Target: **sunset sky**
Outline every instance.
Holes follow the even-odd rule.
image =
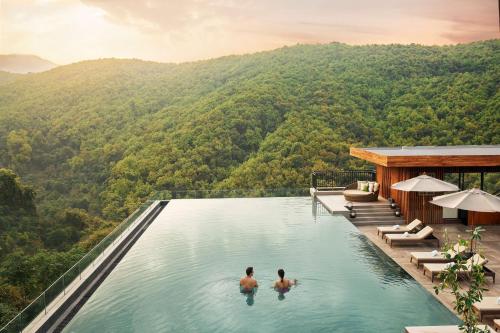
[[[108,57],[133,58],[166,62],[179,62],[261,51],[299,43],[325,43],[336,41],[352,44],[393,43],[452,44],[499,37],[498,0],[247,0],[151,0],[147,1],[131,0],[0,0],[0,54],[35,54],[59,64],[65,64],[82,60]]]

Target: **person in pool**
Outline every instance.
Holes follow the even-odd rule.
[[[240,279],[240,288],[242,292],[244,292],[249,293],[254,291],[254,289],[258,287],[258,284],[256,280],[253,276],[254,272],[253,267],[247,267],[246,272],[246,276]]]
[[[290,287],[294,285],[296,285],[297,281],[296,279],[291,279],[293,280],[287,279],[285,277],[285,272],[283,269],[279,269],[278,272],[279,279],[275,281],[274,286],[275,289],[281,293],[289,291]]]

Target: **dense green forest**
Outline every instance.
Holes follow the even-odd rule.
[[[3,170],[2,174],[16,185],[23,205],[0,204],[12,210],[1,217],[0,317],[3,321],[23,305],[101,236],[155,190],[165,190],[308,187],[312,169],[363,168],[362,160],[349,159],[348,146],[446,145],[459,144],[500,144],[500,39],[453,46],[386,45],[352,46],[336,43],[325,45],[302,45],[254,54],[181,64],[164,64],[134,60],[109,59],[83,62],[56,68],[46,72],[21,76],[7,82],[0,77],[0,166],[14,171]],[[39,269],[48,263],[55,274],[40,276]],[[31,188],[24,187],[15,174]]]
[[[0,71],[0,85],[8,83],[13,81],[21,76],[20,74],[16,74],[2,71]]]

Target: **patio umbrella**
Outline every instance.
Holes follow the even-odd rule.
[[[450,192],[459,190],[458,186],[435,178],[427,175],[425,173],[416,177],[393,184],[391,188],[398,190],[409,192]],[[424,200],[423,214],[425,218],[425,211],[426,205]]]
[[[473,189],[434,197],[430,202],[441,207],[454,208],[477,212],[500,212],[500,198],[496,196],[478,189]]]
[[[451,208],[455,208],[479,212],[500,212],[500,198],[496,196],[478,189],[471,189],[463,191],[434,197],[431,203],[442,207]]]
[[[416,177],[403,181],[396,183],[391,186],[394,189],[405,191],[418,192],[445,192],[458,191],[459,189],[456,185],[443,181],[427,175],[423,174]]]

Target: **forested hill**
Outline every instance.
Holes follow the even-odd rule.
[[[21,76],[20,74],[16,74],[2,71],[0,69],[0,85],[8,83],[13,81]]]
[[[262,188],[307,187],[311,169],[361,166],[348,158],[348,146],[402,145],[499,144],[500,140],[499,117],[500,39],[466,45],[435,47],[413,45],[353,46],[342,44],[285,47],[274,51],[176,65],[130,60],[112,59],[82,62],[19,78],[0,86],[0,166],[11,168],[37,190],[41,216],[51,216],[62,208],[73,207],[110,219],[121,219],[154,189]]]

